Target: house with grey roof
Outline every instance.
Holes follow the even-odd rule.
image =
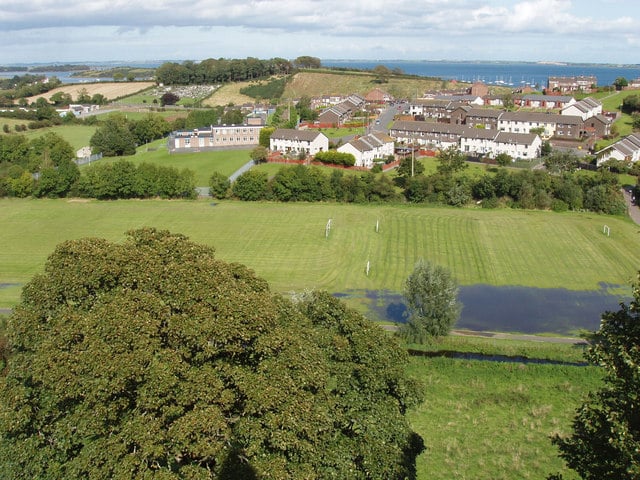
[[[582,118],[577,116],[563,115],[544,112],[532,112],[518,111],[516,112],[505,112],[498,118],[498,129],[505,132],[516,133],[530,133],[531,129],[543,129],[542,137],[547,138],[556,137],[570,139],[579,139],[584,134]]]
[[[597,78],[594,76],[572,76],[568,77],[554,76],[549,76],[547,84],[547,91],[550,92],[556,91],[562,93],[579,92],[577,91],[590,92],[597,86]]]
[[[640,133],[633,133],[602,149],[596,153],[596,163],[599,166],[609,160],[614,160],[628,162],[636,162],[640,160]]]
[[[394,139],[383,133],[379,132],[375,132],[367,135],[356,138],[345,144],[340,146],[337,150],[344,153],[349,153],[353,155],[355,159],[355,166],[368,168],[372,168],[376,161],[381,161],[394,154]]]
[[[552,95],[548,95],[528,94],[522,96],[521,106],[532,108],[553,109],[560,109],[573,104],[576,103],[576,99],[570,96]]]
[[[307,155],[314,155],[319,152],[328,150],[329,146],[329,140],[322,132],[311,130],[283,129],[276,129],[272,134],[270,138],[270,150],[280,152],[284,154],[298,154],[303,153]]]
[[[569,115],[580,116],[584,120],[597,115],[601,115],[603,112],[602,103],[598,100],[594,99],[591,97],[586,97],[584,99],[562,108],[561,113],[563,115]]]
[[[528,133],[502,132],[498,130],[481,129],[466,125],[446,124],[440,123],[413,121],[395,121],[390,130],[390,135],[398,142],[415,145],[422,145],[437,149],[444,149],[455,145],[464,153],[471,156],[482,155],[493,157],[501,153],[508,153],[512,158],[531,159],[539,156],[542,141],[538,135]]]

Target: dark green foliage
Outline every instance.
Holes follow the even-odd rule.
[[[216,59],[209,58],[197,63],[187,61],[180,64],[173,62],[166,62],[156,69],[156,78],[158,82],[167,85],[211,84],[250,80],[269,77],[273,75],[281,75],[291,73],[292,65],[287,59],[275,58],[268,60],[262,60],[251,57],[244,59],[226,59],[222,58]]]
[[[250,201],[254,201],[267,199],[268,195],[268,178],[266,173],[261,171],[249,170],[238,177],[232,187],[232,192],[233,196],[241,200]]]
[[[212,197],[220,199],[226,198],[229,194],[230,187],[230,183],[229,178],[222,174],[218,172],[214,172],[211,176],[209,182],[209,186]]]
[[[635,112],[640,111],[640,95],[636,94],[631,94],[624,98],[622,103],[621,110],[623,113],[632,114]]]
[[[314,157],[315,160],[326,164],[329,164],[345,166],[351,166],[355,165],[355,157],[349,153],[339,152],[335,150],[329,150],[316,153]]]
[[[118,114],[109,116],[96,131],[90,140],[90,145],[94,153],[102,153],[105,157],[131,155],[135,153],[137,144],[135,136],[130,130],[128,122],[123,114]]]
[[[424,173],[425,169],[424,165],[417,158],[410,156],[408,156],[401,159],[399,165],[397,169],[397,182],[399,186],[403,187],[407,185],[409,178],[415,176],[420,175]]]
[[[185,129],[194,129],[213,125],[217,125],[223,114],[223,107],[215,107],[217,108],[202,110],[198,109],[190,111],[186,119],[185,124]]]
[[[275,78],[267,81],[249,85],[240,89],[240,93],[259,100],[262,99],[277,99],[281,97],[284,92],[285,87],[288,80],[287,78]]]
[[[468,167],[466,160],[466,156],[461,152],[457,146],[452,146],[440,151],[437,157],[439,164],[437,167],[438,172],[444,175],[452,175]]]
[[[99,163],[92,165],[83,171],[82,175],[78,182],[78,191],[80,195],[103,200],[129,198],[149,198],[153,197],[168,198],[184,198],[191,199],[196,197],[195,184],[195,178],[192,171],[185,169],[181,171],[172,167],[157,166],[143,163],[137,166],[127,160],[121,159],[111,164]]]
[[[403,293],[407,308],[407,321],[399,330],[400,336],[410,343],[424,344],[440,336],[448,335],[452,327],[459,318],[461,306],[457,299],[458,293],[458,287],[450,272],[446,268],[421,260],[415,266],[413,271],[406,281]]]
[[[321,61],[319,58],[310,56],[298,56],[293,62],[293,66],[297,68],[321,68]]]
[[[325,292],[307,294],[293,302],[270,292],[267,284],[244,266],[217,261],[211,248],[192,243],[180,235],[145,229],[130,232],[122,245],[94,238],[64,242],[49,257],[43,272],[27,284],[6,330],[11,351],[0,397],[0,470],[4,479],[160,478],[165,479],[410,479],[415,478],[415,457],[423,449],[421,438],[411,431],[403,414],[421,400],[421,388],[405,376],[407,354],[384,332]]]
[[[273,133],[276,129],[273,127],[269,127],[265,126],[260,130],[259,137],[259,145],[260,145],[268,149],[270,148],[270,138]]]
[[[579,158],[574,154],[568,151],[556,151],[545,157],[544,164],[547,169],[552,173],[559,173],[572,172],[576,170],[579,164]]]
[[[640,478],[640,273],[633,289],[633,300],[627,305],[621,303],[619,311],[603,313],[600,329],[590,338],[591,344],[585,356],[591,363],[603,367],[605,371],[604,386],[591,394],[586,401],[576,412],[572,426],[572,434],[567,437],[554,437],[553,442],[560,448],[560,457],[585,480],[630,480]]]
[[[165,92],[160,98],[160,102],[161,106],[174,105],[180,100],[179,96],[171,92]]]
[[[500,166],[504,167],[511,164],[513,160],[511,156],[506,153],[500,153],[495,157],[496,163]]]

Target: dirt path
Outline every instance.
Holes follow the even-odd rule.
[[[587,344],[588,342],[582,338],[574,337],[544,336],[536,335],[518,334],[495,332],[461,330],[452,330],[449,335],[457,336],[478,337],[511,340],[515,340],[550,343],[577,344]],[[389,331],[397,331],[398,327],[395,325],[382,325],[382,329]]]

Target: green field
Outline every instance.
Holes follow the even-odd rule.
[[[541,479],[552,473],[562,472],[566,480],[577,479],[577,475],[566,469],[550,439],[553,434],[569,434],[571,418],[587,392],[600,386],[601,372],[595,367],[586,367],[508,363],[437,358],[413,358],[409,370],[411,374],[425,383],[426,401],[408,414],[412,426],[424,439],[426,450],[417,459],[418,479],[440,480],[461,479],[486,480]]]
[[[168,166],[180,169],[188,169],[194,172],[197,186],[208,186],[212,173],[216,171],[228,177],[243,165],[250,161],[250,150],[220,150],[208,152],[190,153],[169,153],[166,146],[167,139],[161,139],[138,148],[134,156],[104,158],[101,162],[115,162],[123,158],[136,164],[147,163],[159,166]]]
[[[42,268],[46,258],[62,240],[91,236],[120,240],[127,229],[152,226],[185,234],[195,241],[214,246],[220,259],[244,263],[270,282],[275,291],[285,292],[316,287],[338,293],[354,289],[399,291],[418,258],[424,258],[450,268],[460,284],[513,285],[581,290],[598,289],[600,283],[629,286],[640,265],[640,239],[637,226],[625,219],[588,213],[438,208],[408,205],[297,204],[194,201],[126,200],[112,202],[32,199],[2,199],[0,203],[1,241],[0,264],[0,284],[23,284]],[[18,302],[18,286],[0,289],[0,306],[9,306]],[[601,233],[605,223],[612,229],[610,238]],[[324,237],[329,217],[333,220],[328,239]],[[367,260],[371,263],[369,277],[365,273]],[[379,221],[379,232],[374,231]]]

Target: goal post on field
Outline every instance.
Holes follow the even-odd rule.
[[[331,231],[332,220],[333,219],[329,218],[326,225],[325,230],[325,238],[327,238],[329,237],[330,229]]]
[[[606,225],[604,225],[603,228],[603,234],[608,235],[606,236],[610,237],[610,227]]]

